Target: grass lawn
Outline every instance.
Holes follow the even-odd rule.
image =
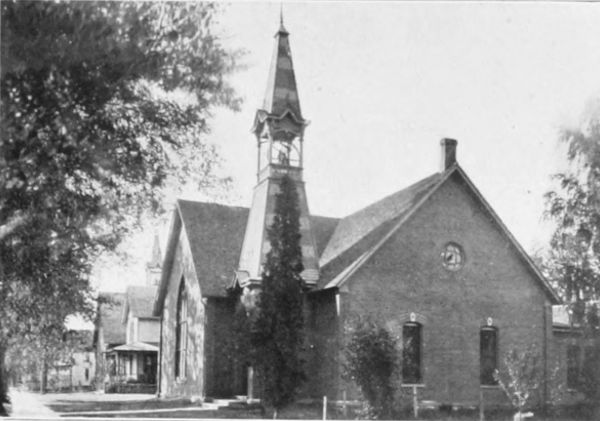
[[[108,394],[88,392],[84,393],[37,395],[43,403],[63,417],[75,416],[82,412],[101,412],[97,414],[85,414],[86,417],[147,418],[225,419],[249,419],[272,418],[272,413],[268,412],[263,415],[259,407],[255,405],[247,406],[236,403],[234,408],[223,407],[218,410],[204,408],[201,403],[193,403],[188,400],[180,399],[158,399],[153,395]],[[318,404],[295,404],[281,411],[279,415],[279,419],[322,419],[322,406]],[[479,415],[477,410],[445,412],[435,411],[421,411],[420,419],[443,421],[479,421]],[[531,421],[600,421],[600,418],[591,417],[581,414],[562,413],[547,417],[543,417],[537,412]],[[510,410],[486,411],[486,421],[512,421],[514,411]],[[355,411],[349,410],[345,416],[340,409],[330,406],[328,410],[327,419],[356,419]],[[409,407],[406,413],[398,418],[407,420],[413,418]],[[111,414],[103,411],[141,411],[139,412],[117,413]]]

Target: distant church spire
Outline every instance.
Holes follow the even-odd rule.
[[[159,240],[158,232],[155,232],[154,237],[152,251],[150,259],[146,265],[146,280],[147,286],[157,286],[160,279],[162,262],[162,257]]]

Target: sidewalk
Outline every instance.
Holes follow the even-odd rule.
[[[9,416],[16,418],[40,417],[47,418],[57,417],[59,415],[44,405],[40,400],[38,394],[23,390],[12,388],[9,392],[12,408],[12,412]]]

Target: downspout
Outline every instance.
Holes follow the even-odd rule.
[[[163,311],[161,311],[159,331],[159,346],[157,368],[157,385],[156,394],[159,399],[161,395],[161,389],[162,367],[163,343]]]
[[[546,303],[544,303],[544,315],[543,319],[544,335],[543,349],[544,371],[544,378],[543,397],[544,401],[542,405],[545,414],[547,409],[546,407],[548,400],[548,363],[548,343],[549,339],[548,330],[548,317],[549,313],[548,311],[549,305]]]

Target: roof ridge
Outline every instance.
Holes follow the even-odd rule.
[[[177,203],[181,203],[183,202],[193,204],[200,204],[214,206],[221,206],[230,208],[245,209],[249,209],[249,207],[242,206],[238,205],[231,205],[223,203],[217,202],[204,201],[188,199],[178,198],[176,200]]]
[[[419,185],[426,184],[434,179],[442,176],[442,173],[434,173],[413,183],[401,189],[389,194],[378,200],[340,219],[345,219],[365,211],[370,208],[375,207],[385,201],[400,194],[405,193],[410,189],[415,188]]]

